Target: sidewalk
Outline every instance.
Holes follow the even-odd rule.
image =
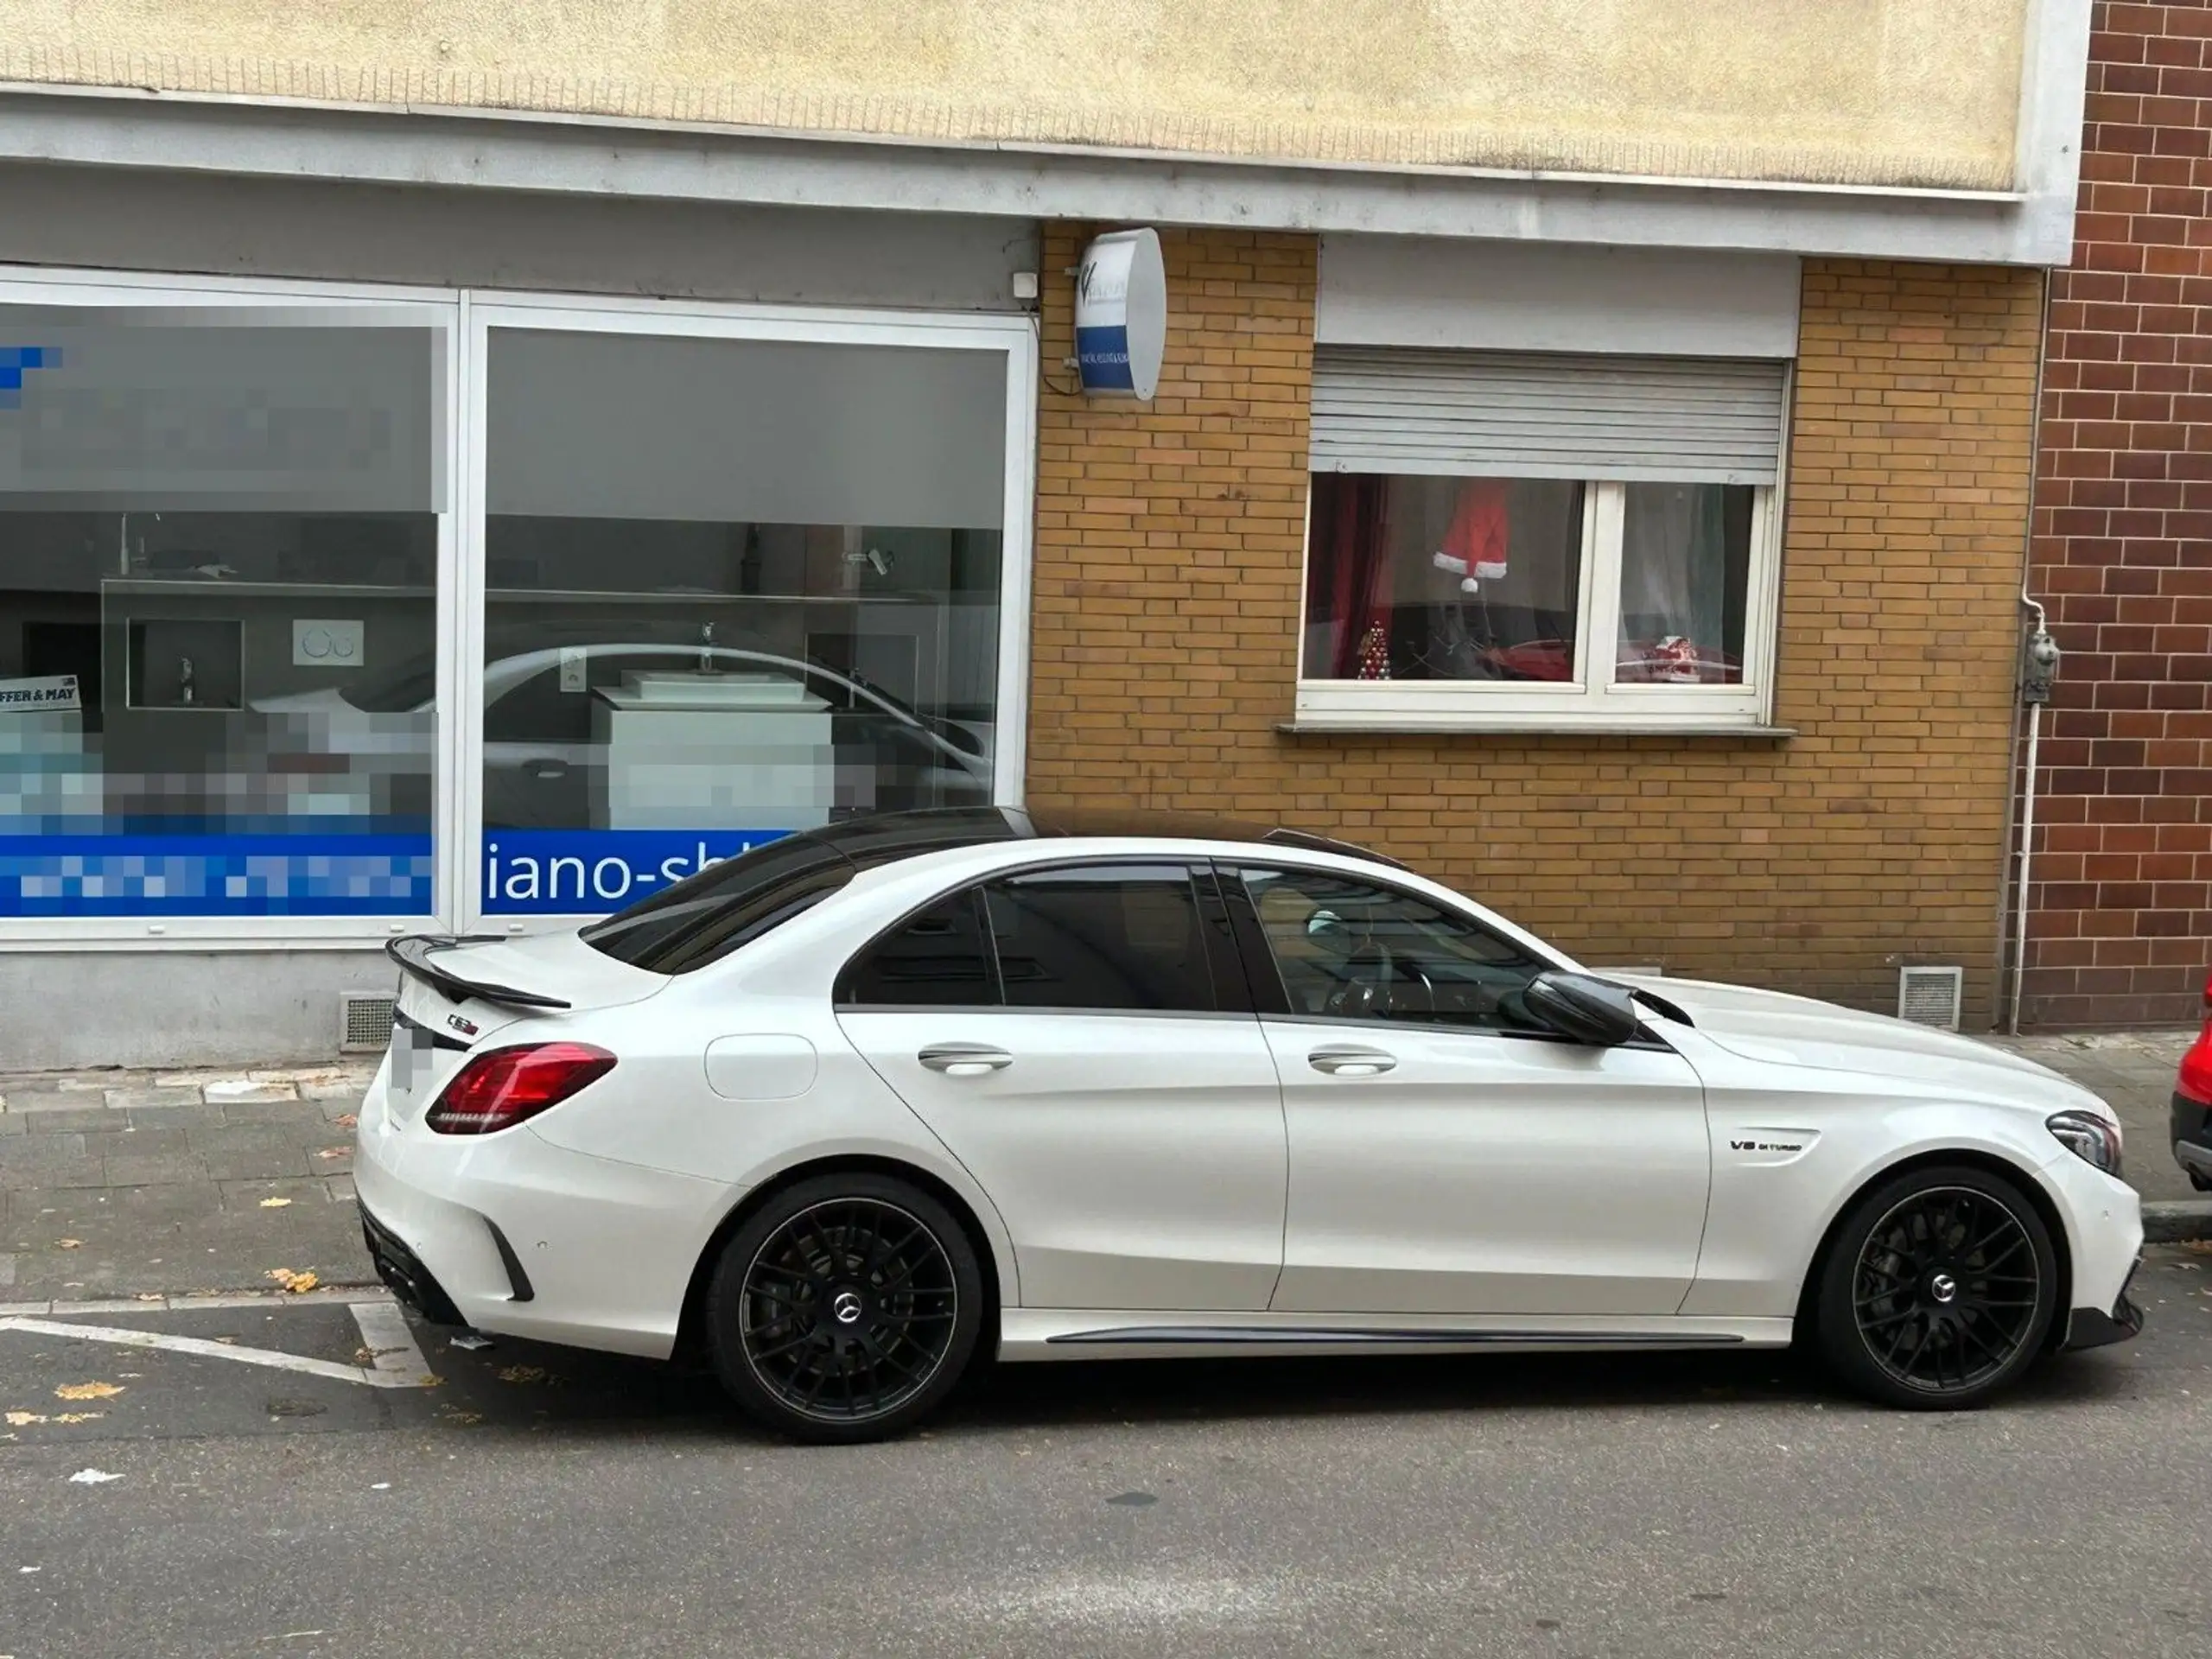
[[[353,1115],[373,1072],[373,1065],[167,1072],[110,1071],[0,1076],[0,1304],[272,1289],[272,1274],[315,1274],[321,1284],[373,1283],[353,1204],[351,1177]]]
[[[313,1274],[322,1286],[372,1283],[356,1218],[350,1173],[353,1116],[375,1067],[373,1062],[321,1068],[0,1074],[0,1305],[270,1290],[279,1274]],[[2126,1174],[2148,1200],[2196,1198],[2169,1152],[2167,1117],[2175,1070],[2193,1030],[2043,1036],[1993,1040],[2073,1077],[2114,1105],[2126,1128]]]

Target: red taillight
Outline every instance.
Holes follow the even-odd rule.
[[[427,1125],[435,1132],[455,1135],[486,1135],[517,1124],[570,1097],[614,1067],[617,1057],[595,1046],[572,1041],[499,1048],[474,1056],[445,1087],[426,1116]]]
[[[2177,1087],[2180,1093],[2201,1104],[2212,1106],[2212,979],[2208,979],[2202,1002],[2203,1023],[2197,1039],[2181,1060]]]

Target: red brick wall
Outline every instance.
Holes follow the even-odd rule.
[[[2023,1002],[2024,1020],[2055,1026],[2183,1021],[2194,1016],[2212,947],[2212,7],[2100,3],[2095,6],[2074,266],[2054,274],[2031,571],[2031,590],[2048,605],[2065,661],[2045,729]]]

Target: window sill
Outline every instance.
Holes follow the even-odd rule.
[[[1390,736],[1484,737],[1560,739],[1630,737],[1658,740],[1727,738],[1754,743],[1785,743],[1798,735],[1797,728],[1736,721],[1672,721],[1662,724],[1547,720],[1540,715],[1439,721],[1308,717],[1277,722],[1275,731],[1295,737]]]

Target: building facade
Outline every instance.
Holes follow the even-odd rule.
[[[2212,952],[2212,340],[2202,320],[2212,294],[2204,236],[2212,149],[2212,8],[2099,3],[2092,37],[2076,247],[2071,267],[2053,276],[2031,585],[2065,655],[2040,753],[2021,1002],[2023,1022],[2054,1026],[2185,1023],[2196,1018]]]
[[[2044,273],[2069,251],[2088,12],[2071,0],[1891,0],[1838,17],[1716,6],[1394,6],[1347,31],[1342,7],[1122,8],[1108,21],[1057,7],[601,6],[285,8],[255,0],[143,9],[0,2],[0,1053],[16,1065],[315,1056],[338,1044],[346,996],[389,991],[380,943],[406,931],[524,932],[607,911],[772,836],[854,812],[959,803],[1136,804],[1273,818],[1372,842],[1600,963],[1653,964],[1893,1007],[1900,966],[1958,967],[1968,1024],[1994,1017]],[[1158,229],[1170,318],[1157,395],[1111,400],[1075,386],[1071,272],[1096,232]],[[1080,97],[1058,92],[1065,61],[1111,65]]]

